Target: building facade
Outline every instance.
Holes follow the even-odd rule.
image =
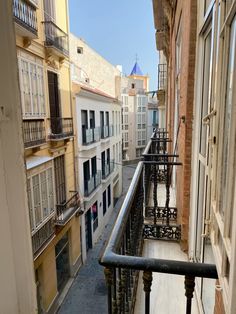
[[[127,162],[134,161],[140,158],[145,147],[147,142],[147,130],[148,116],[147,112],[148,108],[148,99],[147,92],[149,88],[149,80],[148,76],[143,75],[139,66],[137,62],[136,62],[132,70],[130,75],[126,77],[125,76],[121,77],[121,85],[122,107],[122,161]]]
[[[157,48],[163,52],[167,60],[168,72],[167,95],[167,129],[173,141],[168,151],[178,153],[182,165],[172,177],[172,183],[176,193],[176,199],[178,206],[181,210],[179,214],[182,236],[181,242],[182,248],[188,252],[190,260],[196,262],[216,264],[219,280],[197,279],[196,284],[196,294],[200,313],[235,313],[236,309],[235,294],[235,254],[236,250],[235,217],[235,113],[236,46],[236,25],[235,21],[236,9],[236,1],[159,1],[153,1],[156,32]]]
[[[35,275],[39,313],[45,313],[54,312],[58,306],[59,296],[66,286],[70,278],[74,276],[81,263],[79,204],[79,196],[76,187],[74,157],[74,135],[73,126],[68,34],[69,30],[68,11],[68,4],[66,0],[53,1],[45,0],[32,1],[14,0],[12,5],[15,28],[19,78],[21,97],[24,152],[27,181],[27,190]]]
[[[72,70],[72,77],[74,96],[74,118],[76,129],[77,138],[76,145],[76,161],[83,214],[81,217],[81,227],[83,259],[85,261],[89,249],[91,249],[98,239],[108,221],[117,200],[121,194],[122,188],[122,171],[121,148],[121,116],[120,87],[116,85],[119,82],[120,72],[117,68],[110,64],[91,48],[82,40],[71,35],[70,39]]]
[[[12,2],[3,0],[0,4],[0,14],[1,24],[0,35],[2,43],[0,65],[1,63],[0,85],[2,106],[1,104],[0,125],[0,179],[1,201],[1,219],[0,223],[1,237],[0,243],[1,251],[1,264],[0,275],[2,284],[0,288],[1,297],[0,300],[0,311],[3,313],[37,313],[36,290],[34,275],[32,249],[30,225],[26,194],[26,181],[23,155],[24,151],[22,136],[22,121],[20,104],[20,96],[18,80],[16,50],[14,28],[12,14]]]

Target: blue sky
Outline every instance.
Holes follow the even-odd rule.
[[[77,36],[82,38],[95,50],[111,63],[115,65],[119,64],[123,65],[123,73],[129,75],[135,62],[136,53],[138,56],[138,62],[144,74],[148,73],[150,77],[150,90],[155,90],[157,83],[157,53],[155,43],[155,34],[152,7],[152,0],[69,0],[70,16],[70,31]]]

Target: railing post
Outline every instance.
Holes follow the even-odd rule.
[[[144,271],[143,274],[143,280],[145,296],[145,314],[149,314],[150,312],[150,296],[152,281],[152,272],[150,271]]]
[[[107,293],[108,297],[108,314],[112,314],[112,286],[113,278],[112,269],[107,267],[105,267],[104,270],[105,277],[107,286],[108,294]]]
[[[195,286],[195,277],[193,276],[187,276],[186,274],[185,279],[185,295],[187,299],[186,308],[186,314],[191,314],[191,309],[193,294]]]

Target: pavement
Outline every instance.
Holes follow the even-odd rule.
[[[98,241],[88,253],[86,263],[81,267],[57,313],[60,314],[107,314],[107,291],[103,271],[103,267],[98,264],[98,259],[109,237],[126,194],[136,168],[136,165],[123,166],[123,187],[122,194],[115,206],[110,217],[109,223],[105,227],[104,231]]]

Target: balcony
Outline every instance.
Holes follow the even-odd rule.
[[[54,221],[54,217],[51,217],[43,226],[32,235],[32,242],[33,254],[36,256],[39,252],[43,250],[43,248],[47,245],[54,235],[55,229]]]
[[[56,117],[58,118],[50,118],[50,122],[51,128],[50,132],[49,137],[50,140],[55,141],[68,138],[73,137],[73,119],[71,118],[60,118]]]
[[[69,199],[63,204],[57,204],[56,207],[56,213],[55,224],[57,225],[64,226],[74,214],[78,211],[79,211],[80,207],[79,195],[78,192],[75,192],[71,191],[70,193],[71,195]]]
[[[64,58],[69,56],[69,51],[68,34],[66,33],[57,26],[54,22],[50,21],[44,21],[45,37],[45,47],[46,47],[54,54],[60,58],[64,59]]]
[[[45,125],[44,120],[24,120],[23,123],[23,136],[24,144],[25,148],[31,148],[39,146],[46,143],[46,136]]]
[[[37,20],[36,7],[25,0],[13,0],[13,14],[16,24],[16,31],[20,36],[25,37],[30,39],[34,39],[37,38],[38,30],[37,24]]]
[[[96,127],[97,128],[87,128],[89,129],[82,128],[82,141],[83,145],[89,145],[93,143],[98,142],[100,139],[100,128]]]
[[[178,242],[181,238],[181,226],[177,224],[178,209],[170,203],[171,189],[170,190],[172,167],[181,166],[180,162],[172,161],[179,156],[168,154],[166,148],[168,141],[168,133],[164,130],[156,130],[144,151],[143,160],[139,162],[110,238],[100,260],[100,264],[103,265],[107,284],[108,306],[108,313],[152,313],[156,312],[165,313],[191,313],[193,295],[196,277],[217,279],[216,265],[191,262],[187,262],[187,257],[183,260],[169,259],[173,250],[179,246]],[[177,310],[179,304],[175,303],[175,311],[168,312],[169,304],[164,305],[160,308],[155,308],[156,304],[163,303],[163,300],[156,300],[162,298],[169,303],[173,301],[169,291],[177,286],[173,275],[183,276],[184,280],[180,281],[183,286],[183,299],[185,290],[186,302],[184,311]],[[159,248],[167,246],[168,258],[163,259],[146,253],[147,248]],[[166,287],[167,280],[170,284],[168,288],[162,295],[158,293]],[[177,287],[178,291],[172,291],[178,295],[182,287]],[[174,302],[182,302],[177,297]],[[168,277],[170,273],[172,277]]]
[[[85,180],[84,183],[84,195],[85,197],[89,197],[97,188],[101,183],[101,171],[96,171],[98,172],[89,179],[90,180]]]
[[[110,160],[110,162],[109,160],[107,164],[106,162],[103,168],[102,166],[102,180],[105,180],[114,170],[114,160]]]
[[[106,139],[113,136],[114,134],[114,126],[112,125],[105,125],[101,127],[101,139]]]

